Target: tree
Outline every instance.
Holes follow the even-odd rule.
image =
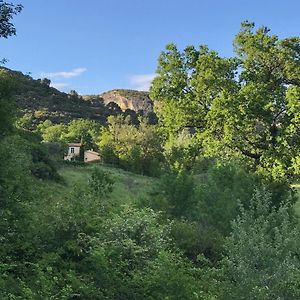
[[[188,85],[189,87],[189,81],[188,74],[190,69],[188,63],[187,51],[180,53],[175,44],[170,44],[166,46],[166,51],[161,53],[158,62],[158,66],[156,72],[158,75],[153,81],[150,90],[150,97],[158,102],[155,108],[156,113],[159,119],[159,122],[165,134],[177,132],[187,125],[186,112],[186,107],[187,101],[185,101],[189,92]],[[190,50],[194,52],[194,49]]]
[[[152,200],[152,206],[158,210],[162,210],[169,213],[171,216],[179,218],[182,217],[189,217],[193,212],[197,202],[195,190],[196,185],[194,178],[187,173],[188,172],[172,172],[164,174],[160,179],[154,191],[155,196]]]
[[[145,120],[140,119],[139,127],[134,126],[127,123],[122,116],[110,116],[108,119],[108,127],[102,131],[99,146],[101,154],[105,162],[118,164],[125,169],[142,174],[155,175],[157,174],[159,167],[159,163],[162,159],[161,150],[161,145],[160,136],[157,131],[155,126],[148,124]]]
[[[133,277],[136,272],[141,271],[158,256],[160,251],[169,249],[170,243],[169,234],[169,225],[161,224],[161,215],[149,209],[139,210],[125,206],[119,214],[114,214],[103,223],[97,234],[91,241],[86,259],[82,262],[83,270],[87,274],[94,286],[107,295],[107,299],[140,299],[134,296],[137,291],[142,290],[141,286],[135,287]]]
[[[17,5],[0,0],[0,37],[8,38],[8,37],[16,34],[16,29],[12,23],[9,21],[14,17],[12,16],[16,15],[22,11],[23,6],[19,4],[17,4]]]
[[[139,293],[137,299],[180,299],[184,300],[201,299],[216,299],[213,295],[208,292],[203,291],[201,286],[205,280],[196,278],[195,274],[200,273],[189,261],[185,260],[179,255],[170,251],[161,251],[158,256],[146,269],[142,274],[142,272],[135,274],[136,285],[136,289]],[[206,286],[210,284],[205,281]]]
[[[206,122],[205,118],[210,108],[215,97],[225,88],[229,90],[233,88],[232,86],[234,75],[234,71],[236,64],[235,60],[220,58],[215,51],[211,51],[205,46],[200,46],[199,51],[192,46],[187,47],[181,53],[174,44],[166,45],[166,51],[161,53],[158,63],[157,72],[158,76],[153,81],[150,90],[150,94],[151,98],[157,100],[156,110],[161,125],[168,134],[180,133],[180,131],[186,127],[191,128],[206,128]]]
[[[15,83],[11,75],[7,70],[1,68],[0,73],[0,139],[11,132],[13,130],[14,126],[15,113],[16,109],[15,104],[13,101],[12,96],[13,87]]]
[[[40,82],[41,84],[46,86],[49,87],[51,83],[51,80],[46,78],[42,78]]]
[[[77,92],[75,91],[77,90],[70,90],[69,95],[72,97],[77,98],[79,96]]]
[[[231,230],[230,224],[236,217],[238,213],[239,203],[240,202],[248,209],[251,196],[255,189],[260,183],[258,179],[254,174],[250,174],[240,166],[231,162],[224,162],[213,165],[206,174],[207,178],[198,186],[197,195],[199,198],[196,208],[194,210],[194,217],[203,227],[212,228],[223,236],[225,236],[229,234]]]
[[[199,141],[198,135],[192,133],[188,130],[182,130],[179,134],[175,134],[167,140],[164,146],[164,156],[168,164],[171,169],[179,171],[184,170],[192,171],[196,169],[200,166],[201,159],[203,161],[201,144]]]
[[[66,135],[68,131],[68,127],[66,125],[62,124],[57,124],[53,125],[45,121],[45,122],[40,125],[42,126],[39,126],[39,129],[42,135],[43,140],[46,142],[60,142],[62,141],[64,136]]]
[[[0,72],[0,127],[0,138],[10,131],[13,126],[13,120],[15,113],[15,108],[11,98],[12,94],[12,87],[14,83],[11,75],[6,70],[2,69]],[[15,15],[21,12],[22,8],[22,5],[16,5],[0,0],[0,38],[8,38],[8,37],[16,34],[16,29],[10,21],[13,17]],[[4,63],[5,59],[1,61]]]
[[[238,81],[238,91],[229,95],[224,94],[216,98],[207,116],[208,124],[205,140],[207,146],[216,150],[223,146],[230,148],[248,158],[252,159],[259,172],[267,171],[273,178],[278,179],[287,175],[292,167],[293,159],[299,152],[299,104],[300,64],[298,58],[300,51],[300,38],[293,37],[280,40],[277,36],[269,34],[269,29],[262,27],[254,31],[254,23],[244,22],[241,30],[236,37],[234,43],[239,62],[238,66],[240,70]],[[218,138],[218,143],[212,140]]]
[[[175,45],[168,45],[167,50],[160,55],[157,71],[158,75],[153,81],[150,91],[151,97],[157,100],[158,104],[156,109],[163,129],[169,136],[181,131],[186,127],[196,128],[200,133],[200,140],[206,156],[216,156],[243,157],[258,171],[276,179],[280,179],[295,172],[299,173],[300,117],[299,103],[300,87],[300,63],[298,58],[300,54],[300,39],[296,37],[280,39],[275,35],[271,35],[265,26],[255,30],[254,23],[244,22],[234,41],[236,56],[232,58],[222,58],[215,51],[211,51],[203,45],[197,50],[189,45],[183,52],[178,51]]]
[[[62,137],[63,140],[67,142],[81,142],[84,149],[91,149],[95,147],[95,141],[98,136],[100,129],[100,124],[96,122],[91,120],[81,119],[77,119],[72,121],[68,124],[68,133]]]
[[[240,215],[232,224],[232,234],[226,239],[225,246],[226,256],[223,262],[224,264],[227,289],[225,299],[298,299],[300,296],[300,287],[299,280],[300,272],[299,249],[299,231],[289,213],[290,208],[288,202],[277,209],[272,207],[269,194],[263,190],[256,192],[251,201],[250,208],[246,211],[242,206]]]

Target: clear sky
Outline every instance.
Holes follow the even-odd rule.
[[[197,46],[204,43],[224,56],[232,56],[232,41],[243,20],[254,21],[256,25],[269,27],[274,34],[284,37],[300,35],[300,0],[294,0],[107,0],[6,0],[10,2],[23,4],[24,10],[12,20],[17,29],[17,36],[0,40],[0,58],[8,58],[7,67],[30,74],[34,78],[46,77],[51,79],[52,85],[67,92],[74,88],[79,94],[97,94],[115,88],[147,89],[155,73],[158,55],[168,43],[176,43],[180,49],[191,44]]]

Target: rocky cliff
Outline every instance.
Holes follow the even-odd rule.
[[[128,109],[132,110],[136,112],[142,111],[145,115],[153,111],[153,102],[150,98],[148,92],[143,92],[141,91],[122,89],[111,90],[100,95],[106,105],[112,102],[116,103],[120,107],[123,112]]]

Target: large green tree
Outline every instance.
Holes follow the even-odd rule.
[[[255,164],[261,169],[268,170],[275,179],[285,176],[289,170],[293,172],[293,159],[299,151],[299,104],[300,63],[299,59],[300,49],[300,40],[297,36],[280,40],[277,36],[270,34],[268,28],[262,27],[254,32],[254,23],[244,22],[240,33],[236,36],[234,44],[238,59],[238,90],[228,95],[223,94],[216,98],[210,111],[207,116],[208,124],[205,137],[205,141],[210,148],[219,149],[219,146],[226,146],[254,160]],[[213,141],[217,136],[218,142]]]
[[[300,141],[300,112],[299,108],[300,84],[300,39],[296,37],[280,39],[276,35],[272,35],[266,27],[255,29],[254,23],[244,22],[234,41],[236,56],[232,58],[222,58],[215,52],[202,45],[198,51],[189,45],[182,53],[173,45],[168,45],[166,51],[161,54],[157,71],[158,75],[154,80],[150,91],[152,98],[158,101],[157,109],[160,120],[162,126],[169,135],[180,131],[185,127],[195,127],[201,132],[201,143],[207,155],[238,156],[245,158],[259,171],[268,173],[272,178],[280,178],[292,173],[300,173],[299,168],[300,160],[298,156]]]
[[[235,76],[236,60],[220,58],[215,51],[211,51],[205,46],[200,46],[199,50],[192,46],[187,47],[181,53],[174,44],[169,44],[159,57],[157,71],[158,76],[154,79],[150,91],[150,96],[157,101],[156,110],[159,117],[160,124],[165,132],[172,135],[179,132],[186,127],[195,127],[201,129],[206,128],[206,115],[210,110],[215,98],[223,91],[227,90],[228,92],[232,93],[235,87],[234,76]]]

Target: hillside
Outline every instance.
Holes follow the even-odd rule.
[[[155,184],[157,179],[132,173],[121,169],[107,166],[103,165],[95,164],[97,165],[73,166],[67,166],[63,167],[59,170],[59,174],[63,177],[65,181],[65,185],[63,185],[63,188],[65,195],[70,191],[71,187],[80,185],[88,182],[92,170],[96,167],[100,167],[104,171],[110,174],[114,181],[114,186],[113,191],[111,195],[112,200],[119,205],[124,204],[130,204],[134,203],[138,199],[142,198],[144,199],[148,197]],[[56,185],[55,183],[51,185]]]
[[[58,90],[51,86],[50,80],[46,79],[34,79],[30,76],[18,71],[14,71],[7,68],[1,67],[0,71],[6,73],[7,76],[13,79],[16,103],[22,114],[30,114],[34,123],[38,123],[48,119],[55,123],[67,123],[73,119],[80,118],[93,119],[105,125],[108,116],[117,114],[130,115],[135,120],[137,120],[137,114],[152,117],[153,111],[152,101],[150,99],[147,92],[142,92],[130,90],[114,90],[98,95],[80,96],[74,90],[69,93],[65,93]]]
[[[120,210],[123,205],[135,205],[140,201],[145,201],[151,197],[151,192],[157,183],[157,179],[139,175],[119,169],[107,166],[95,164],[97,165],[73,166],[64,166],[58,170],[64,181],[61,182],[34,180],[35,186],[33,194],[36,198],[40,198],[40,195],[44,195],[36,205],[34,214],[36,218],[43,218],[37,222],[47,227],[48,223],[53,223],[52,219],[54,215],[63,215],[66,208],[70,206],[74,201],[74,193],[76,194],[80,188],[86,187],[91,177],[92,172],[94,168],[99,168],[108,174],[114,182],[112,192],[109,197],[116,210]]]

